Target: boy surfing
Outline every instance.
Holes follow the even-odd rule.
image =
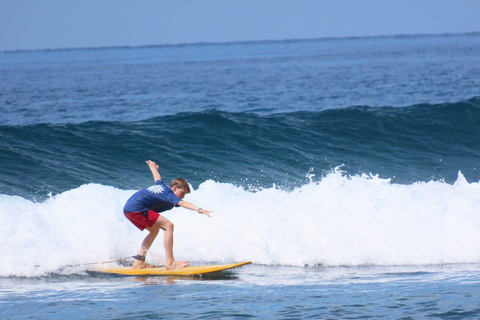
[[[164,245],[166,257],[166,270],[182,268],[188,266],[188,261],[178,261],[174,259],[173,248],[173,235],[174,227],[173,223],[158,213],[172,209],[174,207],[181,207],[196,211],[209,217],[212,211],[204,210],[189,202],[182,200],[186,194],[190,193],[190,189],[186,180],[182,178],[174,179],[168,187],[162,180],[158,170],[158,166],[154,161],[147,160],[146,162],[152,172],[155,183],[155,185],[137,192],[131,196],[124,206],[124,214],[132,223],[142,231],[146,229],[150,232],[143,241],[135,262],[132,268],[149,268],[154,266],[145,263],[145,258],[148,251],[159,232],[161,228],[164,232]]]

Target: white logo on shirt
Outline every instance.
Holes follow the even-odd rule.
[[[146,189],[150,192],[155,194],[159,194],[161,193],[166,189],[163,186],[159,185],[156,185],[152,186]]]

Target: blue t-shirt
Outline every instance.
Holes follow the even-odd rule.
[[[124,207],[124,213],[135,212],[144,212],[150,210],[161,212],[172,209],[174,206],[178,206],[178,203],[182,200],[173,193],[172,189],[165,184],[162,180],[157,180],[154,185],[148,188],[139,191],[132,195],[126,203]]]

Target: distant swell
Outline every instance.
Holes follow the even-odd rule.
[[[145,171],[144,160],[151,159],[157,161],[169,178],[179,175],[185,176],[195,185],[209,178],[220,181],[248,186],[265,187],[274,183],[289,188],[305,184],[308,172],[321,176],[340,164],[348,174],[374,173],[401,183],[435,180],[456,181],[457,171],[462,171],[467,179],[479,181],[480,177],[477,167],[480,153],[480,99],[476,97],[466,101],[433,105],[424,104],[401,108],[395,107],[374,107],[362,106],[314,112],[295,112],[263,116],[251,113],[234,113],[212,110],[195,113],[182,113],[135,122],[88,122],[80,124],[42,124],[23,126],[0,126],[0,193],[32,197],[65,191],[85,183],[100,183],[122,188],[138,188],[150,180]]]

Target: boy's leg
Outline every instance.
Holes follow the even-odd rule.
[[[174,227],[173,223],[164,217],[160,215],[152,227],[148,227],[146,228],[150,233],[144,240],[142,244],[142,252],[147,252],[154,240],[160,229],[164,230],[164,244],[166,256],[166,269],[175,269],[184,267],[188,266],[188,261],[175,261],[173,253],[173,235]],[[152,233],[154,234],[153,238],[149,237]]]
[[[159,228],[158,227],[154,228],[153,226],[150,228],[146,228],[149,232],[149,234],[145,237],[143,241],[138,255],[141,256],[145,256],[159,232]],[[144,268],[155,267],[149,264],[148,264],[141,260],[136,260],[134,263],[133,268]]]

